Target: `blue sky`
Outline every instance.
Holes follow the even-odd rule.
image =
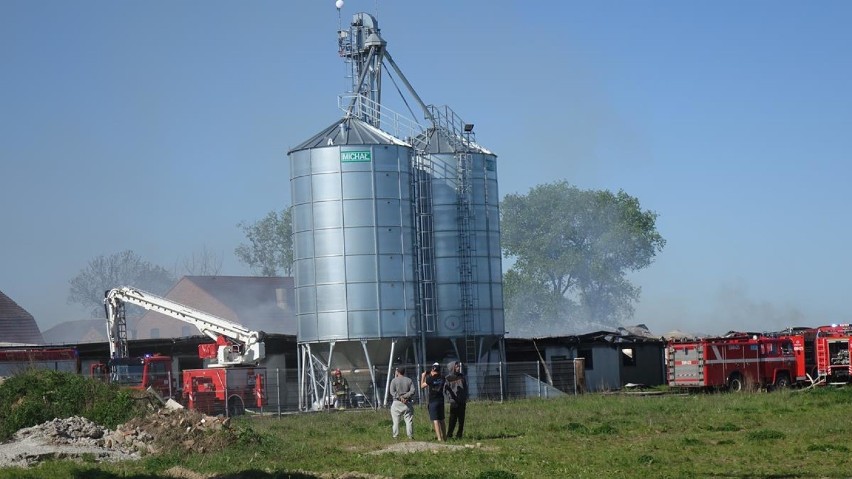
[[[669,243],[651,267],[630,277],[643,289],[633,323],[645,323],[659,335],[674,328],[716,334],[732,329],[764,330],[849,321],[850,225],[846,197],[852,165],[852,65],[852,4],[847,2],[741,1],[617,1],[578,2],[347,0],[341,12],[344,27],[356,11],[376,12],[391,54],[426,103],[450,106],[476,128],[478,142],[497,153],[501,193],[525,193],[534,185],[564,179],[584,189],[622,189],[659,214],[658,229]],[[69,282],[94,257],[130,249],[152,263],[179,269],[184,259],[204,249],[223,256],[222,274],[251,274],[232,254],[244,237],[237,223],[254,221],[291,201],[286,151],[339,118],[336,98],[349,85],[336,50],[337,11],[332,0],[244,1],[113,1],[5,0],[0,3],[0,206],[0,289],[33,314],[43,330],[61,321],[87,318],[87,312],[66,303]]]

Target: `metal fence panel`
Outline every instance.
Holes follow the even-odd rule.
[[[543,398],[554,398],[583,393],[582,374],[583,364],[581,360],[550,361],[546,366],[539,362],[481,363],[465,365],[464,372],[468,379],[470,400],[499,401],[534,397]],[[258,412],[282,414],[299,411],[299,377],[297,369],[268,369],[266,383],[266,405],[261,409],[248,407],[249,412]],[[371,371],[359,370],[344,372],[350,389],[343,408],[383,408],[387,370],[377,366],[375,372],[377,390],[373,389]],[[337,406],[335,397],[311,401],[311,409],[331,409]],[[423,367],[409,366],[409,375],[419,387],[418,371],[424,371]],[[419,393],[418,403],[425,403],[426,393],[418,387]]]

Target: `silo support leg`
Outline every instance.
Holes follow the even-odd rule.
[[[328,408],[331,409],[333,408],[332,404],[331,391],[330,376],[329,372],[331,368],[332,364],[333,354],[336,343],[334,340],[329,343],[328,357],[328,361],[325,368],[325,371],[323,371],[324,385],[323,392],[323,400]]]
[[[393,359],[394,357],[397,340],[393,339],[391,343],[390,353],[389,357],[388,364],[389,365],[387,375],[385,389],[385,394],[383,395],[382,402],[383,407],[387,407],[387,399],[388,395],[389,385],[391,378],[392,371],[394,367]]]
[[[378,391],[376,381],[376,377],[375,372],[368,349],[366,340],[361,340],[361,344],[364,352],[370,374],[370,378],[373,391],[374,395],[374,400],[373,404],[378,406]]]

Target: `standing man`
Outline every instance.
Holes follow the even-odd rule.
[[[332,377],[332,387],[335,397],[335,402],[336,408],[341,410],[345,408],[348,401],[348,392],[349,394],[348,382],[342,375],[340,369],[334,369]]]
[[[405,420],[406,432],[409,440],[413,440],[413,420],[414,410],[412,402],[416,389],[413,381],[405,375],[405,370],[402,366],[395,369],[395,377],[391,382],[389,388],[389,393],[393,399],[391,407],[392,425],[392,434],[393,438],[397,438],[399,433],[399,423],[401,417]]]
[[[425,375],[421,385],[422,388],[428,388],[428,407],[430,419],[432,421],[437,440],[441,442],[446,440],[445,412],[444,389],[445,380],[440,371],[440,364],[436,362],[432,366],[429,372]]]
[[[445,379],[445,393],[449,406],[449,421],[447,438],[452,438],[457,423],[458,429],[456,436],[457,440],[462,438],[464,428],[466,404],[468,396],[468,384],[465,376],[461,371],[461,363],[457,361],[453,361],[448,364],[449,375]]]

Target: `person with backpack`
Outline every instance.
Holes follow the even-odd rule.
[[[462,439],[464,429],[466,405],[468,396],[468,385],[467,380],[461,369],[462,364],[458,361],[453,361],[448,364],[449,373],[445,378],[445,382],[444,391],[446,399],[449,404],[449,414],[447,438],[452,438],[457,424],[458,428],[455,438]]]

